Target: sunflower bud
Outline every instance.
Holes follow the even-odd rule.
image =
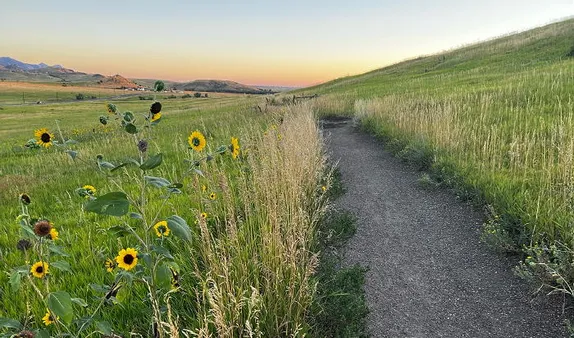
[[[31,202],[30,198],[27,194],[23,193],[19,195],[19,197],[22,204],[27,205],[29,205]]]
[[[30,241],[26,239],[20,239],[17,243],[16,248],[21,251],[24,252],[30,248],[31,248],[32,245]]]
[[[145,153],[147,150],[148,146],[148,142],[145,140],[140,140],[137,145],[140,152]]]

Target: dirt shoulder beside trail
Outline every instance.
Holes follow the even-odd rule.
[[[562,296],[532,298],[529,286],[511,271],[518,260],[495,253],[479,240],[483,215],[468,205],[457,200],[453,194],[443,188],[433,191],[423,189],[416,180],[421,175],[384,150],[384,145],[371,136],[356,130],[348,123],[324,121],[324,130],[331,159],[338,162],[346,193],[336,202],[339,208],[351,211],[358,218],[357,233],[349,242],[344,261],[348,264],[358,263],[369,268],[366,276],[365,293],[370,312],[367,319],[368,329],[372,337],[567,337],[563,322],[572,313],[562,314]]]

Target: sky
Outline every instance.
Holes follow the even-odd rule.
[[[0,56],[7,56],[29,63],[59,64],[75,70],[106,75],[120,74],[126,77],[187,81],[198,79],[224,79],[255,85],[307,86],[379,68],[402,60],[435,53],[512,32],[531,28],[574,15],[574,0],[378,0],[358,0],[350,1],[332,0],[250,1],[216,0],[206,1],[164,0],[152,2],[141,0],[100,0],[96,1],[40,0],[7,1],[0,8]]]

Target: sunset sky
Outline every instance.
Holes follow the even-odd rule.
[[[514,31],[526,29],[574,14],[574,0],[432,0],[375,1],[367,0],[343,1],[336,0],[248,1],[217,0],[200,2],[179,0],[164,0],[155,2],[127,0],[69,1],[21,0],[2,5],[0,11],[0,56],[9,56],[24,62],[58,64],[80,71],[110,75],[118,73],[131,78],[146,78],[185,81],[197,79],[226,79],[248,84],[301,86],[315,84],[340,77],[369,71],[404,59],[437,52]]]

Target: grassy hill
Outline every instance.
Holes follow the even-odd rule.
[[[496,247],[507,251],[524,252],[525,263],[521,265],[521,272],[529,277],[536,277],[549,286],[572,294],[574,250],[574,61],[574,20],[568,20],[435,55],[421,57],[363,74],[339,79],[298,92],[322,95],[316,103],[320,113],[354,115],[363,127],[386,140],[386,147],[429,173],[420,179],[428,186],[443,185],[455,188],[462,199],[470,199],[488,208],[483,238]]]

